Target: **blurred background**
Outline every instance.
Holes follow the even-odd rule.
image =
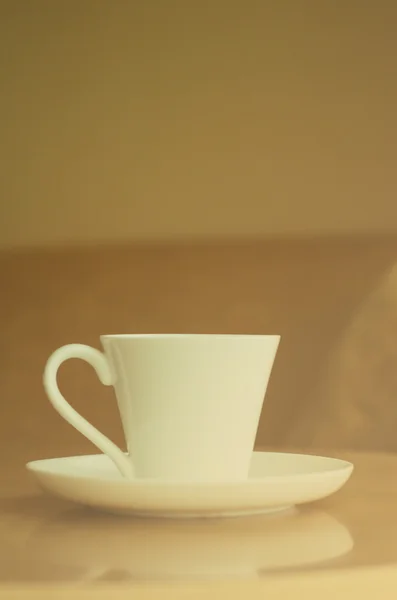
[[[116,0],[3,0],[0,5],[0,167],[1,378],[0,387],[3,408],[0,440],[5,449],[10,439],[18,440],[13,458],[18,465],[29,459],[96,451],[55,413],[43,393],[41,375],[47,356],[59,345],[78,341],[98,346],[100,333],[140,332],[281,333],[282,340],[264,406],[257,445],[397,450],[397,203],[396,199],[397,67],[397,5],[390,1],[218,0],[197,2],[150,0],[141,3]],[[123,439],[112,392],[101,387],[89,367],[76,361],[63,367],[59,378],[66,396],[88,418],[119,443]]]

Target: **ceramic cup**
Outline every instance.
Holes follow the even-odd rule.
[[[65,419],[112,459],[122,474],[128,478],[146,478],[179,481],[233,481],[247,478],[261,410],[270,375],[280,339],[278,335],[253,335],[126,334],[101,336],[104,353],[87,345],[73,344],[60,347],[48,359],[44,373],[44,387],[53,406]],[[69,358],[81,358],[93,366],[102,384],[114,386],[128,450],[126,454],[72,408],[61,394],[57,385],[57,371],[61,364]]]

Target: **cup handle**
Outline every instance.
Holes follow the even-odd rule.
[[[57,372],[63,362],[72,358],[79,358],[89,363],[95,370],[101,383],[108,386],[114,384],[114,378],[107,358],[102,352],[89,346],[81,344],[70,344],[58,348],[49,358],[46,364],[43,377],[44,388],[52,405],[62,417],[86,437],[114,462],[122,475],[127,478],[132,478],[134,475],[132,463],[124,452],[83,417],[69,404],[59,390],[57,383]]]

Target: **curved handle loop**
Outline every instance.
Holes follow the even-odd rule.
[[[114,462],[122,475],[127,478],[133,478],[133,466],[127,455],[117,446],[76,411],[66,400],[59,390],[57,383],[57,372],[63,362],[72,358],[79,358],[90,364],[95,370],[102,384],[109,386],[113,384],[114,380],[108,360],[102,352],[89,346],[81,344],[70,344],[59,348],[50,356],[46,364],[43,377],[44,387],[51,403],[60,415],[86,437]]]

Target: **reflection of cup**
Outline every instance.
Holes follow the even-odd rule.
[[[44,374],[44,384],[51,403],[63,417],[112,459],[122,474],[127,477],[151,478],[182,481],[208,481],[241,480],[247,477],[263,401],[280,338],[276,335],[106,335],[101,337],[104,353],[85,345],[73,344],[59,348],[49,357]],[[56,380],[58,367],[69,358],[81,358],[93,366],[104,385],[114,385],[128,449],[127,455],[75,411],[60,393]]]
[[[318,510],[292,511],[274,516],[206,521],[187,521],[125,520],[75,511],[48,522],[38,529],[29,540],[27,550],[35,555],[36,559],[50,566],[62,566],[70,572],[71,566],[86,572],[85,578],[92,581],[112,573],[140,580],[169,580],[255,577],[267,571],[296,568],[336,558],[350,551],[353,546],[353,541],[347,529],[329,514]]]

